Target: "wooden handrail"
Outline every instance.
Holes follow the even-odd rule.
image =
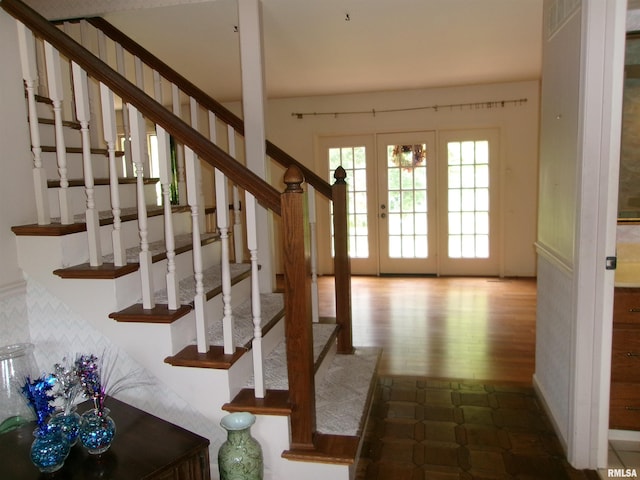
[[[90,75],[107,86],[125,102],[133,105],[149,119],[162,127],[180,142],[188,146],[203,160],[216,167],[240,187],[252,193],[259,203],[280,215],[281,211],[280,193],[257,175],[246,168],[181,119],[159,104],[151,97],[95,56],[81,45],[54,26],[30,7],[17,0],[2,0],[0,6],[12,16],[26,25],[68,58],[78,64]]]
[[[217,117],[232,127],[239,133],[244,135],[244,121],[172,68],[118,29],[101,17],[86,18],[87,21],[125,49],[137,57],[144,63],[156,71],[163,77],[176,85],[187,95],[194,98],[200,105],[214,113]],[[266,154],[281,165],[286,168],[294,165],[301,170],[306,182],[312,185],[316,191],[328,199],[332,199],[332,189],[330,184],[321,177],[271,142],[266,140]]]

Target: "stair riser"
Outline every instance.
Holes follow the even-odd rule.
[[[282,452],[289,449],[290,433],[289,420],[287,416],[274,416],[260,415],[251,430],[252,435],[261,444],[265,461],[265,479],[273,479],[336,480],[349,480],[355,477],[355,466],[324,463],[318,463],[282,460]]]
[[[67,176],[68,179],[76,179],[83,178],[84,171],[82,154],[73,152],[65,155],[66,160]],[[47,174],[47,179],[52,180],[60,180],[57,156],[55,152],[42,152],[41,157],[43,167]],[[93,178],[107,178],[109,175],[109,164],[107,156],[98,154],[91,154],[92,162]]]
[[[66,126],[63,126],[63,132],[65,147],[72,147],[76,148],[82,146],[82,130]],[[51,124],[39,123],[39,132],[41,144],[43,146],[55,146],[56,144],[55,126]],[[40,118],[53,119],[53,112],[45,116],[41,116]],[[98,146],[104,147],[103,142]]]
[[[87,201],[86,190],[84,186],[76,186],[67,188],[67,194],[70,200],[69,202],[73,215],[82,214],[86,211]],[[94,188],[94,198],[97,211],[107,211],[112,210],[110,188],[108,185],[96,185]],[[120,209],[136,207],[137,203],[136,184],[122,184],[119,187]],[[59,187],[48,188],[48,195],[51,217],[55,218],[60,216]],[[146,205],[156,205],[156,186],[152,184],[145,184],[144,188]]]

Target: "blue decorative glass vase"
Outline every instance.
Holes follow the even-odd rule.
[[[49,421],[49,425],[60,429],[61,433],[65,436],[71,448],[77,443],[79,432],[81,417],[74,409],[66,413],[63,411],[57,412]]]
[[[79,433],[79,439],[82,445],[87,449],[88,453],[97,455],[106,452],[110,447],[116,432],[116,426],[114,420],[109,416],[110,410],[107,408],[100,410],[94,408],[82,414],[81,419]]]
[[[30,452],[30,456],[33,463],[41,472],[46,473],[54,472],[62,468],[69,453],[70,447],[66,438],[62,433],[59,428],[47,426],[34,429],[33,434],[35,438],[31,446]]]
[[[227,439],[221,446],[218,453],[218,460],[220,480],[262,480],[264,470],[262,449],[260,445],[251,435],[250,429],[255,421],[255,416],[248,412],[238,412],[224,416],[221,421],[221,425],[227,432]]]

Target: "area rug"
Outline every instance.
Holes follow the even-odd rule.
[[[378,382],[357,474],[357,480],[414,480],[557,479],[600,479],[595,471],[574,469],[568,464],[555,432],[531,387],[490,385],[464,381],[446,381],[412,377],[380,377]]]

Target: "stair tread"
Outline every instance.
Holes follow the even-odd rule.
[[[128,274],[137,271],[139,262],[139,254],[142,249],[138,246],[128,248],[126,252],[126,264],[122,266],[115,266],[113,262],[113,254],[108,254],[103,256],[103,264],[100,266],[92,266],[88,263],[82,264],[55,270],[53,273],[63,278],[106,279],[114,279]],[[192,234],[181,234],[174,237],[176,254],[191,249],[192,241]],[[154,262],[164,259],[166,255],[165,240],[154,242],[150,242],[149,248]],[[217,240],[220,236],[215,233],[205,233],[201,235],[201,242],[204,244]],[[157,303],[168,303],[166,299],[166,288],[164,291],[164,300]],[[191,296],[191,300],[183,302],[186,304],[192,302],[193,296]]]
[[[108,156],[110,152],[105,148],[100,148],[92,147],[90,150],[92,154]],[[50,153],[54,153],[57,151],[57,147],[54,145],[42,145],[41,148],[42,152]],[[83,154],[83,147],[64,147],[67,153],[72,153]],[[115,155],[119,157],[124,156],[124,151],[115,151]]]
[[[292,460],[350,464],[355,461],[359,443],[363,436],[375,386],[378,363],[383,349],[375,347],[356,347],[353,354],[338,354],[334,356],[323,379],[316,384],[316,450],[301,450],[291,449],[283,453],[284,457]],[[252,388],[245,388],[229,403],[222,407],[227,411],[250,411],[257,414],[278,415],[288,415],[293,407],[288,402],[288,398],[282,389],[268,389],[266,399],[256,399]]]
[[[250,348],[253,337],[253,333],[254,327],[252,313],[252,301],[249,299],[233,309],[233,344],[238,347]],[[266,334],[266,330],[283,317],[284,313],[284,299],[282,294],[276,293],[260,294],[261,316],[261,325],[263,336]],[[224,345],[222,322],[214,322],[208,331],[209,345]]]
[[[264,360],[264,376],[265,388],[277,390],[288,390],[288,379],[286,359],[286,343],[283,339]],[[333,324],[327,324],[313,323],[313,342],[314,364],[317,364],[326,345],[331,341],[335,341],[337,325]],[[246,387],[250,388],[254,388],[254,377],[252,376],[247,382]]]
[[[60,217],[52,217],[50,224],[43,225],[33,224],[21,225],[12,227],[12,232],[17,235],[42,236],[61,236],[86,231],[86,218],[84,213],[74,215],[74,223],[70,224],[62,224]],[[121,208],[121,221],[131,221],[137,219],[137,207]],[[113,214],[111,210],[98,211],[100,225],[108,225],[113,223]],[[164,211],[162,206],[151,205],[147,207],[147,217],[151,217],[163,215]],[[172,209],[174,213],[182,211],[186,211],[188,207],[182,206],[174,206]]]
[[[198,353],[196,345],[189,345],[175,355],[166,358],[164,362],[176,366],[228,369],[246,352],[251,348],[251,342],[253,335],[253,323],[250,315],[245,314],[251,302],[249,300],[234,309],[233,315],[234,319],[234,337],[235,353],[231,355],[224,355],[221,321],[216,323],[219,327],[213,326],[207,333],[210,347],[207,353]],[[261,294],[261,304],[262,318],[261,322],[263,337],[270,328],[281,319],[284,313],[282,294]]]
[[[192,308],[187,305],[179,305],[176,310],[169,310],[167,305],[157,305],[150,309],[145,309],[142,304],[136,304],[118,312],[111,313],[109,317],[121,322],[154,323],[170,324],[188,313]]]
[[[320,433],[316,433],[315,438],[315,444],[316,448],[314,450],[300,449],[290,449],[283,452],[282,456],[290,460],[324,463],[350,465],[355,463],[358,453],[358,448],[361,440],[360,436],[338,435]]]
[[[85,187],[85,180],[82,178],[68,178],[69,187]],[[118,177],[118,185],[123,185],[136,184],[138,180],[134,177]],[[110,179],[106,177],[94,178],[94,186],[106,186],[110,185]],[[47,182],[47,187],[52,188],[60,188],[60,179],[49,179]],[[159,182],[159,178],[154,178],[144,177],[144,185],[151,185]]]
[[[148,250],[150,251],[154,262],[161,258],[165,258],[166,252],[166,244],[164,239],[148,243]],[[179,252],[190,248],[192,244],[192,233],[174,235],[175,252]],[[126,249],[126,260],[127,264],[135,264],[139,263],[139,255],[141,251],[140,244]],[[201,234],[201,243],[207,243],[219,239],[219,234],[211,232]],[[108,254],[103,256],[103,262],[113,262],[113,254]],[[165,301],[160,301],[157,303],[167,303],[166,298],[166,288],[164,291],[165,297]]]
[[[62,122],[63,126],[77,130],[81,130],[81,125],[78,121],[63,120]],[[55,119],[51,118],[47,118],[39,117],[38,119],[38,123],[42,124],[51,125],[55,125]]]
[[[374,347],[356,347],[354,354],[337,354],[333,359],[325,376],[316,386],[316,401],[317,431],[325,434],[358,436],[362,435],[367,414],[374,388],[378,363],[382,349]]]
[[[203,276],[202,280],[205,294],[219,290],[222,284],[222,273],[220,265],[214,265],[202,271]],[[196,293],[195,276],[191,275],[179,281],[179,302],[185,304],[192,304]],[[241,263],[240,264],[232,263],[230,266],[230,272],[232,283],[245,277],[250,271],[251,267],[249,264]],[[157,303],[168,303],[166,288],[153,292]]]

